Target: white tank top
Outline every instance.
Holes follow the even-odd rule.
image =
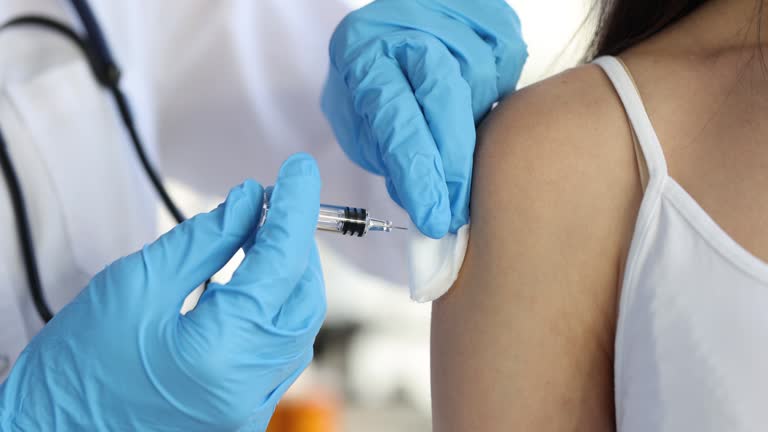
[[[648,182],[638,216],[622,283],[615,347],[615,400],[618,431],[623,432],[649,432],[768,431],[768,265],[735,242],[668,173],[662,148],[631,77],[620,61],[611,57],[602,57],[594,61],[606,72],[622,101],[647,166]]]

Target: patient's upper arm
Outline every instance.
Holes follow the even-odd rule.
[[[469,248],[459,280],[447,295],[433,305],[432,351],[434,431],[601,431],[614,429],[612,357],[620,268],[641,195],[629,129],[622,109],[609,83],[595,66],[587,65],[523,90],[503,103],[482,126],[477,150],[472,198],[472,223]]]

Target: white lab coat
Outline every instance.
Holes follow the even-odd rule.
[[[309,151],[318,159],[324,181],[323,202],[361,205],[402,222],[406,216],[388,200],[381,180],[367,174],[348,161],[336,144],[319,108],[319,98],[327,67],[327,43],[335,24],[359,1],[347,0],[193,0],[137,1],[90,0],[124,73],[123,88],[128,94],[148,150],[165,177],[207,196],[224,196],[230,187],[251,176],[266,185],[272,182],[283,159],[296,151]],[[82,55],[69,41],[45,29],[11,29],[0,32],[0,128],[7,141],[26,196],[46,299],[55,311],[67,304],[95,273],[107,264],[153,240],[157,234],[158,200],[139,164],[109,96],[95,82]],[[7,187],[0,178],[0,383],[16,356],[42,326],[30,298]],[[325,242],[353,265],[404,284],[403,236],[377,236],[361,241],[344,237]],[[64,0],[0,0],[0,22],[21,13],[44,13],[77,24]]]

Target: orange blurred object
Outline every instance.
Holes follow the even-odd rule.
[[[341,410],[340,404],[336,398],[327,392],[318,392],[311,395],[304,395],[300,397],[287,397],[281,400],[269,425],[267,432],[340,432],[339,422]]]

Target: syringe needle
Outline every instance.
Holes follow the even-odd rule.
[[[403,230],[408,230],[408,228],[406,227],[396,226],[391,227],[394,229]]]

